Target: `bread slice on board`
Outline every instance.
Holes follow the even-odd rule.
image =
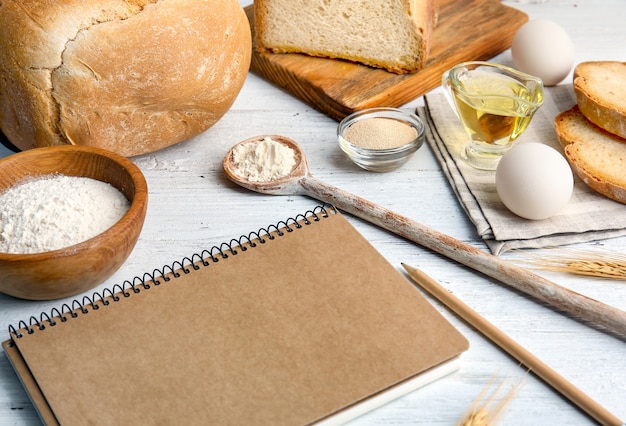
[[[626,139],[626,62],[608,61],[595,61],[591,62],[583,62],[577,65],[574,72],[574,88],[579,108],[585,117],[598,126],[621,137]]]
[[[626,144],[626,140],[606,131],[587,120],[578,107],[574,106],[570,109],[559,114],[555,119],[555,127],[557,136],[564,149],[565,156],[576,175],[595,191],[618,202],[626,204]]]
[[[423,67],[428,56],[431,33],[437,18],[436,0],[379,0],[368,2],[361,2],[353,0],[334,1],[330,0],[254,0],[256,47],[259,52],[284,53],[302,53],[314,56],[348,60],[398,73],[407,73],[417,71]]]

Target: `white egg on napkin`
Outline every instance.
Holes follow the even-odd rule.
[[[569,165],[564,157],[555,149],[545,144],[534,142],[529,142],[516,145],[503,155],[497,167],[495,178],[497,192],[502,202],[510,211],[519,216],[527,219],[538,220],[549,218],[562,210],[570,199],[573,191],[573,174]]]

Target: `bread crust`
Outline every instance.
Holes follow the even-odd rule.
[[[79,2],[64,0],[38,2],[16,0],[0,3],[0,111],[0,126],[10,141],[20,149],[62,144],[93,145],[130,156],[151,152],[188,139],[208,129],[228,111],[243,85],[250,64],[251,42],[249,27],[244,11],[236,0],[83,0]]]
[[[578,64],[574,71],[573,83],[579,109],[587,119],[598,126],[625,139],[626,136],[626,62],[608,61],[591,61]]]
[[[323,33],[323,37],[330,40],[327,44],[320,41],[315,42],[287,40],[287,36],[278,41],[275,35],[281,30],[279,26],[281,22],[290,22],[283,16],[276,20],[276,10],[286,10],[280,5],[292,0],[255,0],[254,5],[255,27],[255,48],[260,53],[302,53],[312,56],[346,60],[390,71],[399,74],[415,72],[423,68],[427,60],[430,48],[430,37],[438,18],[438,3],[434,0],[393,0],[394,4],[398,2],[403,10],[403,23],[396,23],[398,27],[407,28],[407,32],[410,36],[411,49],[393,57],[386,57],[384,50],[389,47],[381,42],[377,45],[380,50],[375,54],[367,54],[360,50],[350,48],[351,40],[347,32],[354,31],[354,23],[346,21],[342,41],[338,39],[338,34],[344,30],[338,30],[334,22],[320,22],[310,19],[301,19],[307,14],[299,10],[293,13],[301,16],[294,16],[294,21],[303,20],[304,25],[296,29],[284,29],[285,35],[298,31],[311,37],[320,28],[334,28]],[[372,32],[372,41],[376,40],[376,32],[369,28],[367,23],[359,22],[355,25],[363,26],[359,30]],[[324,3],[329,9],[333,7],[333,0],[325,0]],[[319,5],[299,5],[300,9],[315,8]],[[389,30],[394,23],[389,23]],[[335,47],[344,44],[342,48]],[[371,4],[378,5],[379,1]],[[358,2],[354,7],[359,8]]]
[[[555,128],[558,139],[564,150],[565,156],[576,175],[593,190],[609,198],[626,205],[626,176],[623,172],[626,161],[626,140],[606,131],[589,121],[582,113],[576,104],[570,109],[558,114],[555,119]],[[599,162],[592,159],[602,150],[606,150],[612,154],[602,157]]]

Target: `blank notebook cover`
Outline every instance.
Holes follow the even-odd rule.
[[[309,212],[203,252],[132,281],[21,322],[10,330],[11,339],[2,344],[42,418],[46,423],[75,424],[240,424],[301,425],[336,419],[346,420],[342,413],[360,414],[357,408],[382,397],[410,391],[416,378],[426,377],[434,381],[440,368],[444,375],[468,347],[468,341],[332,206],[320,206]]]

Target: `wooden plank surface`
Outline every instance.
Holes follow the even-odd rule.
[[[310,57],[302,54],[281,54],[259,53],[253,48],[251,71],[272,82],[332,118],[338,120],[355,111],[365,108],[379,106],[398,107],[439,86],[442,73],[456,64],[467,60],[487,60],[509,48],[517,29],[529,19],[524,12],[504,5],[497,0],[440,0],[439,23],[433,32],[429,58],[424,68],[416,73],[400,75],[358,64],[340,60]],[[247,6],[246,11],[254,34],[253,6]]]

